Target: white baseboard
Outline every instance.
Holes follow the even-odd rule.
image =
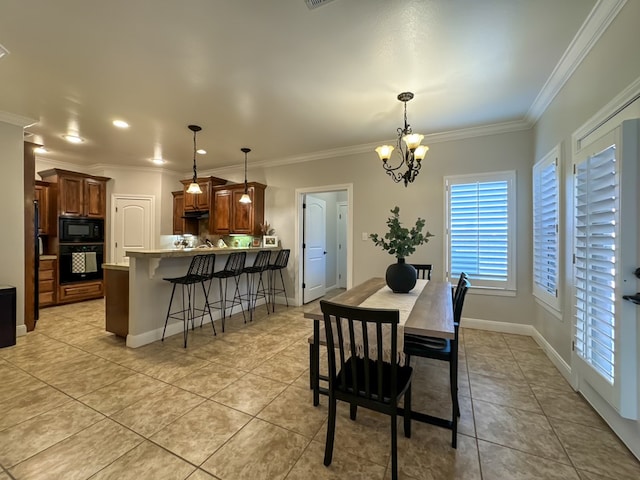
[[[17,325],[16,328],[16,336],[18,337],[23,336],[27,334],[27,330],[26,325],[22,324],[23,325]]]
[[[533,338],[544,351],[548,357],[571,386],[575,390],[577,390],[577,385],[573,375],[571,367],[557,352],[537,330],[533,326],[532,328],[534,333]]]

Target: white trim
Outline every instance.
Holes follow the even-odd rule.
[[[612,21],[623,7],[627,0],[598,0],[558,63],[547,80],[524,117],[532,126],[541,117],[553,100],[588,54]]]
[[[302,240],[303,210],[302,206],[304,201],[304,195],[311,193],[317,193],[343,191],[347,192],[348,217],[347,222],[347,289],[352,288],[353,276],[353,220],[354,216],[353,212],[354,208],[353,189],[353,183],[342,184],[300,188],[295,189],[295,214],[294,237],[294,247],[292,251],[294,262],[297,266],[297,273],[298,281],[294,283],[295,293],[295,300],[294,305],[302,305],[303,262],[301,258],[302,251],[301,244]]]
[[[29,127],[39,122],[31,118],[16,114],[4,111],[0,111],[0,122],[5,123],[24,128],[28,128]]]
[[[155,218],[156,195],[128,194],[115,193],[111,195],[111,218],[109,231],[110,231],[109,241],[111,245],[109,249],[110,259],[114,260],[116,255],[115,248],[115,234],[116,204],[119,199],[133,200],[137,199],[150,201],[150,230],[149,234],[151,242],[150,249],[156,249],[156,236],[157,238],[155,227],[156,223]]]
[[[23,336],[27,334],[27,330],[26,325],[22,324],[16,326],[16,336],[18,337]]]
[[[572,154],[575,155],[581,150],[583,141],[596,130],[611,120],[617,115],[623,112],[633,99],[640,96],[640,76],[617,95],[572,134]],[[623,117],[615,118],[615,124],[612,129],[627,118]]]
[[[468,291],[468,294],[473,295],[501,296],[511,297],[515,297],[517,295],[517,291],[512,289],[505,289],[485,287],[478,287],[472,285]]]

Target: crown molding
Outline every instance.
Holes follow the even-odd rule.
[[[151,166],[147,167],[141,166],[135,166],[112,164],[107,164],[100,163],[96,164],[92,164],[86,168],[93,171],[109,169],[112,170],[122,170],[132,172],[153,173],[168,174],[172,174],[177,176],[181,176],[181,173],[177,171],[168,169],[161,167],[157,167]]]
[[[627,0],[599,0],[594,7],[545,83],[527,112],[525,119],[532,125],[536,123],[571,76],[597,42],[606,29],[627,2]]]
[[[26,128],[39,122],[31,118],[11,113],[10,112],[0,111],[0,122],[9,124],[24,128]]]

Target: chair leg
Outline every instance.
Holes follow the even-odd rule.
[[[283,288],[283,292],[284,294],[287,307],[289,307],[287,294],[286,293],[286,289],[282,273],[282,269],[279,270],[279,271]]]
[[[204,281],[199,283],[201,284],[203,290],[205,301],[205,305],[207,308],[209,314],[214,336],[217,336],[217,334],[214,323],[210,306],[208,298],[208,294],[206,290],[204,285]],[[201,320],[201,328],[202,326],[202,318]],[[203,316],[201,317],[204,317],[204,313],[203,311]]]
[[[411,438],[411,415],[412,411],[411,396],[411,384],[409,384],[404,396],[404,433],[406,438]]]
[[[351,404],[350,407],[350,419],[354,421],[356,420],[357,412],[357,405],[355,404]]]
[[[397,462],[398,464],[397,455],[397,416],[394,412],[391,415],[391,466],[392,480],[398,480],[398,469]]]
[[[336,415],[336,399],[332,394],[329,399],[327,433],[325,449],[324,464],[325,466],[329,466],[332,462],[332,458],[334,442],[335,431]]]
[[[184,343],[184,348],[188,347],[187,346],[187,341],[188,323],[190,311],[185,309],[185,287],[186,286],[182,285],[182,297],[183,317],[184,327],[183,331]],[[186,314],[186,318],[184,318],[185,313]]]
[[[450,364],[450,385],[452,405],[452,447],[457,448],[457,422],[459,414],[459,407],[457,391],[457,362],[454,358]]]
[[[167,313],[165,321],[164,329],[163,330],[162,341],[163,343],[164,339],[169,318],[171,309],[172,303],[174,296],[176,285],[177,284],[173,283],[172,294],[171,292],[170,302],[167,311]]]

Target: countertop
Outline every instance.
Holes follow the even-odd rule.
[[[105,270],[116,270],[129,271],[129,266],[128,264],[118,263],[103,263],[102,265],[102,269]]]
[[[257,252],[263,250],[270,250],[277,251],[281,249],[280,247],[274,248],[250,247],[243,248],[239,247],[233,247],[221,248],[213,247],[211,248],[208,247],[204,248],[193,248],[171,249],[151,249],[145,250],[127,251],[125,255],[128,257],[155,258],[180,257],[188,257],[205,254],[212,253],[223,255],[229,254],[235,252]]]

